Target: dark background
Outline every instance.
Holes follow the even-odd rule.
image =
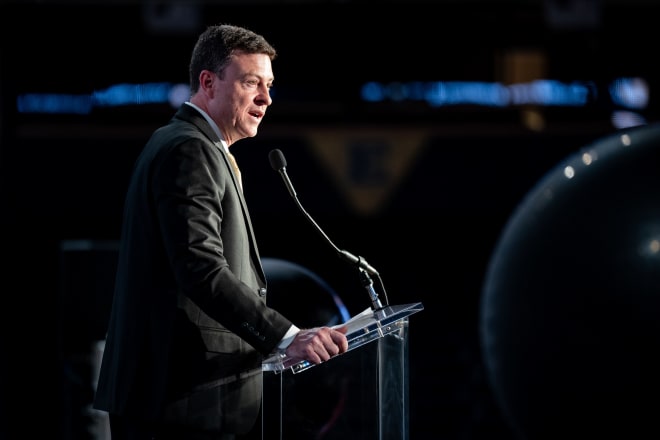
[[[25,93],[90,93],[119,83],[187,82],[187,63],[193,43],[205,25],[223,22],[245,25],[267,37],[281,53],[275,64],[274,102],[256,138],[242,141],[235,153],[241,165],[262,256],[282,258],[304,265],[332,284],[353,315],[371,305],[354,269],[340,260],[297,209],[268,161],[268,152],[277,147],[286,154],[289,174],[304,206],[338,247],[362,256],[381,273],[390,304],[423,303],[426,309],[410,318],[410,439],[514,439],[489,386],[479,342],[479,306],[486,268],[501,231],[516,206],[537,181],[566,156],[615,131],[609,120],[613,105],[601,100],[584,108],[535,109],[545,122],[538,130],[525,123],[528,108],[489,109],[475,106],[432,108],[419,104],[365,105],[358,100],[359,86],[367,81],[507,81],[503,58],[516,51],[535,50],[544,54],[546,78],[591,81],[603,86],[618,76],[642,76],[650,82],[651,102],[643,114],[649,122],[658,119],[656,50],[658,6],[652,1],[507,1],[281,2],[57,1],[1,2],[0,77],[1,81],[0,158],[2,209],[2,313],[0,339],[0,438],[86,438],[90,342],[102,338],[113,275],[115,243],[119,236],[122,202],[133,161],[152,130],[168,120],[174,109],[164,105],[99,109],[88,115],[17,114],[16,97]],[[315,142],[327,132],[341,135],[351,173],[324,161]],[[395,178],[388,173],[392,159],[407,156],[391,140],[398,134],[422,133],[409,163]],[[350,196],[351,192],[381,184],[388,189],[379,204],[365,211]],[[364,130],[375,134],[375,145],[350,139]],[[368,172],[372,160],[381,166],[384,174]]]

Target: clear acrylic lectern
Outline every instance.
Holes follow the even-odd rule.
[[[306,361],[296,362],[284,356],[273,356],[263,362],[264,379],[263,440],[408,440],[408,334],[409,316],[424,309],[421,303],[389,306],[375,311],[369,308],[339,326],[348,325],[349,351],[317,366]]]

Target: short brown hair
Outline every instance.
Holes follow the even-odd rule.
[[[248,29],[238,26],[226,24],[209,26],[199,37],[194,47],[189,65],[190,89],[193,94],[199,89],[199,76],[202,70],[209,70],[221,76],[224,69],[230,61],[230,57],[235,51],[239,51],[250,54],[267,54],[273,61],[277,55],[275,48],[262,36]]]

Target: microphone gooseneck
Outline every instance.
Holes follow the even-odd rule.
[[[309,219],[313,222],[310,216],[305,211],[299,201],[297,195],[289,178],[286,171],[287,162],[283,154],[279,149],[274,149],[269,154],[269,160],[272,168],[279,173],[282,177],[284,181],[288,191],[295,201],[298,206]],[[317,224],[314,225],[320,230]]]
[[[363,281],[372,298],[373,309],[376,310],[383,308],[377,295],[372,287],[372,282],[369,275],[379,278],[379,272],[365,261],[362,257],[356,256],[349,252],[338,248],[304,208],[300,202],[286,171],[287,163],[283,153],[278,149],[274,149],[269,154],[269,160],[272,168],[280,174],[286,186],[289,193],[299,209],[326,241],[342,259],[357,266],[361,272]]]

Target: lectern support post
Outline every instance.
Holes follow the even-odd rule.
[[[409,315],[424,309],[420,303],[397,306],[390,306],[378,311],[368,309],[348,321],[349,351],[317,366],[305,362],[295,363],[285,358],[269,358],[263,364],[264,378],[263,440],[408,440],[409,405],[408,398],[408,343]]]

